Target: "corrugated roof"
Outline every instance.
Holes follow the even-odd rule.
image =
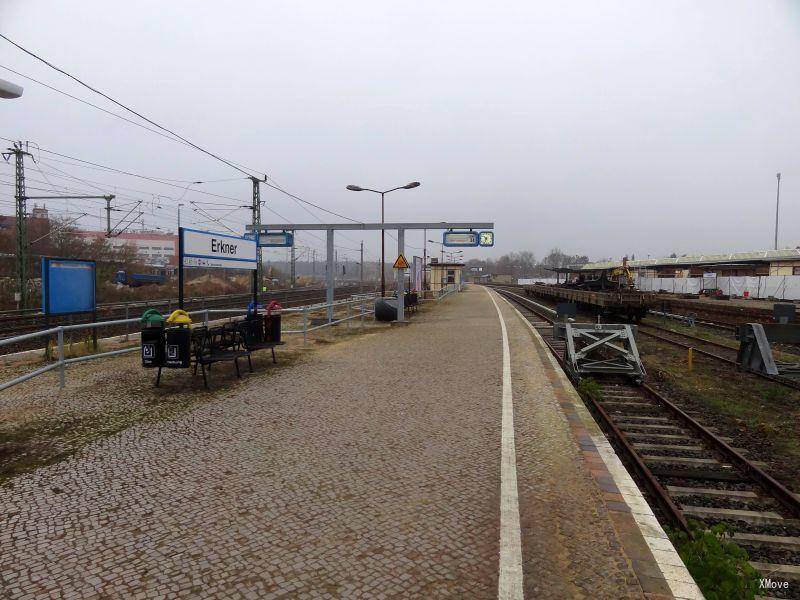
[[[800,249],[784,249],[780,250],[772,250],[719,254],[712,254],[666,258],[649,259],[628,261],[628,266],[632,268],[640,268],[670,266],[686,266],[711,264],[793,260],[800,260]],[[599,270],[622,266],[622,261],[614,261],[596,262],[572,267],[575,271],[584,270]]]

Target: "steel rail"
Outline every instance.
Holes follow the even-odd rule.
[[[588,395],[581,395],[589,400],[591,406],[601,418],[606,427],[617,441],[626,458],[648,491],[671,521],[688,534],[692,535],[686,518],[632,445],[610,416],[594,398]],[[499,293],[544,318],[551,323],[555,322],[551,315],[554,311],[509,291],[496,288]],[[566,372],[566,366],[563,355],[547,339],[543,338],[545,343],[560,365]]]
[[[774,498],[788,513],[800,518],[800,496],[795,494],[782,484],[680,408],[658,391],[646,384],[640,387],[650,399],[676,417],[684,427],[692,432],[718,454],[722,461],[730,462],[744,478],[762,489],[768,497]],[[644,461],[641,454],[630,442],[611,416],[595,398],[585,395],[593,411],[602,421],[605,428],[616,441],[628,463],[639,476],[642,483],[670,520],[682,529],[689,532],[686,516],[673,500],[669,492],[664,488]],[[539,306],[508,290],[497,289],[499,293],[551,323],[550,315],[536,310]],[[560,351],[545,338],[548,347],[563,368],[564,361]],[[623,387],[636,387],[630,384]]]
[[[658,391],[646,384],[641,387],[663,406],[681,419],[707,441],[711,443],[722,455],[734,462],[737,466],[769,492],[790,512],[800,517],[800,499],[784,486],[708,429],[665,397]]]
[[[695,346],[654,333],[642,330],[642,325],[638,330],[640,334],[686,349],[690,349],[700,354],[736,367],[740,372],[749,374],[796,390],[800,390],[800,380],[798,380],[786,377],[767,374],[749,370],[741,369],[737,361],[702,349]],[[733,348],[691,336],[662,328],[658,328],[671,333],[696,339],[700,342],[718,346],[737,353],[737,350]],[[651,324],[643,327],[653,327]]]

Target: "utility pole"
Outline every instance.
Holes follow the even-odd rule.
[[[359,293],[363,293],[364,257],[364,244],[362,239],[360,246],[360,265],[359,288]]]
[[[24,169],[24,156],[30,154],[22,149],[22,141],[14,144],[13,148],[8,148],[9,152],[15,155],[15,208],[17,249],[16,256],[16,269],[18,292],[16,300],[19,308],[25,310],[28,306],[27,297],[28,265],[27,220],[26,193]]]
[[[111,237],[111,201],[115,196],[105,196],[106,206],[106,237]],[[180,225],[177,226],[180,227]]]
[[[314,278],[315,280],[316,268],[316,249],[312,249],[312,278]]]
[[[27,200],[70,199],[105,199],[110,208],[110,201],[114,199],[115,195],[63,195],[41,196],[28,196],[26,192],[24,166],[24,155],[33,156],[23,148],[22,142],[18,142],[2,156],[8,157],[13,153],[15,157],[15,209],[17,248],[16,257],[16,271],[18,291],[16,299],[19,308],[24,309],[28,308],[28,280],[29,252],[30,246],[28,242],[27,227]]]
[[[777,180],[777,188],[776,205],[775,228],[775,234],[774,249],[777,250],[778,248],[778,233],[779,211],[780,187],[781,176],[780,172],[776,174]]]
[[[423,298],[424,296],[424,292],[427,288],[427,233],[427,229],[424,229],[423,242],[423,266],[422,273],[423,277],[422,286]]]
[[[290,273],[291,279],[290,288],[294,290],[296,278],[296,262],[295,245],[296,244],[292,243],[291,250],[291,264]],[[295,232],[292,232],[293,237]]]
[[[257,299],[263,288],[263,277],[262,254],[262,250],[258,241],[260,234],[261,217],[260,200],[260,184],[261,180],[255,177],[251,177],[253,188],[252,213],[252,218],[253,230],[256,234],[257,246],[257,268],[254,274],[254,299]]]

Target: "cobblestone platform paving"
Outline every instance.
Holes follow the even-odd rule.
[[[20,477],[0,488],[0,592],[10,598],[493,598],[497,596],[499,539],[501,344],[498,316],[486,292],[476,287],[418,315],[411,326],[355,338],[333,345],[269,377],[256,374],[234,390],[171,420],[130,429],[92,445],[66,461]],[[523,339],[523,325],[506,309],[511,349],[526,598],[615,598],[644,596],[630,562],[604,507],[603,493],[592,478],[537,355]]]
[[[525,593],[527,598],[639,598],[643,595],[641,586],[621,548],[613,523],[608,518],[602,491],[593,481],[579,446],[572,437],[568,420],[546,371],[550,365],[533,347],[530,332],[521,324],[511,308],[504,301],[501,306],[508,328],[511,352],[519,487]]]

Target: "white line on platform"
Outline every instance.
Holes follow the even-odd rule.
[[[546,355],[573,401],[576,409],[589,430],[591,438],[622,496],[631,510],[632,516],[676,600],[703,600],[704,596],[696,584],[634,481],[584,405],[571,382],[552,353],[547,350]],[[501,296],[508,306],[516,313],[523,324],[527,326],[533,336],[543,348],[547,347],[542,335],[535,328],[509,300]]]
[[[503,357],[502,398],[500,525],[499,573],[498,586],[498,598],[502,600],[521,600],[523,596],[523,585],[520,519],[517,481],[511,368],[509,343],[506,325],[500,309],[494,297],[494,293],[484,287],[495,307],[500,321],[502,335]]]

